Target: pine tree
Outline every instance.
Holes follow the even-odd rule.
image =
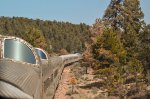
[[[112,28],[118,32],[118,35],[120,35],[122,40],[123,44],[128,52],[131,52],[128,56],[136,55],[138,53],[139,47],[140,42],[139,35],[143,29],[144,24],[143,17],[144,15],[142,11],[141,10],[140,5],[140,1],[138,0],[111,0],[110,4],[107,9],[103,18],[103,19],[105,22],[107,27],[111,27]],[[108,24],[110,25],[107,25]]]
[[[140,1],[138,0],[125,0],[123,4],[124,8],[124,13],[122,13],[124,18],[124,23],[123,21],[124,25],[123,26],[125,33],[127,33],[129,29],[128,30],[128,25],[132,26],[132,27],[136,33],[139,33],[142,28],[144,21],[143,22],[144,15],[141,9],[140,5]]]
[[[117,30],[122,27],[122,21],[123,19],[122,14],[123,10],[122,12],[123,8],[123,5],[122,7],[123,0],[111,0],[111,1],[108,7],[105,12],[104,16],[103,17],[104,22],[105,20],[105,25],[108,27],[112,27],[116,30]]]
[[[104,33],[98,37],[97,36],[97,41],[93,46],[93,54],[95,58],[101,62],[101,66],[104,64],[102,63],[106,63],[110,66],[114,64],[122,64],[126,63],[126,53],[127,53],[123,46],[123,44],[122,44],[120,39],[117,34],[113,29],[108,29],[104,30]]]
[[[124,0],[123,7],[124,5],[124,13],[122,13],[124,18],[123,23],[123,31],[122,40],[124,45],[128,51],[128,54],[129,58],[132,57],[137,58],[139,53],[139,51],[140,45],[139,47],[141,40],[139,38],[141,31],[143,31],[144,22],[143,19],[144,15],[142,11],[141,10],[140,5],[140,1],[138,0]]]
[[[145,26],[144,32],[141,34],[141,38],[140,38],[142,41],[141,45],[141,49],[140,52],[141,50],[140,55],[140,59],[141,59],[143,64],[145,68],[145,71],[150,72],[150,24],[146,25],[148,26]]]
[[[25,36],[24,34],[22,38],[29,42],[29,43],[35,47],[38,47],[46,50],[49,51],[48,43],[47,42],[41,31],[35,28],[33,28],[29,27],[29,29],[28,27],[25,33]]]

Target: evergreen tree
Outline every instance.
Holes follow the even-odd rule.
[[[142,40],[140,54],[140,59],[141,59],[143,64],[145,68],[145,70],[146,72],[144,73],[149,72],[150,74],[150,25],[149,23],[146,27],[145,25],[144,32],[141,34],[140,39]]]
[[[110,4],[107,9],[103,18],[103,20],[107,22],[103,22],[111,25],[106,25],[107,27],[111,27],[118,32],[118,35],[120,35],[121,39],[123,43],[123,44],[128,52],[131,52],[127,54],[130,57],[134,56],[134,57],[139,55],[137,55],[140,45],[139,47],[141,40],[140,42],[139,35],[143,29],[144,24],[143,19],[144,14],[143,13],[141,10],[140,5],[140,1],[138,0],[111,0]]]
[[[144,18],[144,15],[141,9],[140,5],[140,1],[138,0],[125,0],[123,4],[124,8],[124,13],[122,13],[124,18],[123,25],[124,23],[123,28],[124,28],[124,32],[127,33],[129,29],[128,30],[128,25],[129,27],[132,26],[133,30],[137,33],[139,33],[143,26],[144,20],[143,22]]]
[[[133,51],[137,52],[140,42],[139,35],[143,29],[144,24],[143,19],[144,15],[142,11],[141,10],[140,5],[140,1],[138,0],[125,0],[123,5],[124,7],[124,11],[123,15],[124,19],[123,24],[123,34],[122,38],[124,42],[123,42],[125,46],[129,51]],[[133,54],[132,52],[131,54]]]
[[[140,7],[140,3],[139,0],[111,0],[111,1],[107,9],[103,18],[104,23],[107,28],[109,28],[104,31],[102,35],[99,35],[96,43],[94,44],[93,49],[94,57],[98,60],[100,65],[97,67],[105,65],[109,67],[116,66],[120,72],[119,75],[128,74],[134,75],[136,82],[138,78],[137,77],[138,73],[140,76],[142,75],[143,67],[141,60],[139,60],[139,53],[141,40],[138,35],[142,33],[144,24],[143,19],[143,14]],[[125,71],[127,72],[122,72]]]
[[[122,44],[120,39],[117,34],[113,29],[108,29],[104,30],[103,34],[97,37],[97,41],[93,46],[93,53],[94,57],[100,61],[101,66],[105,65],[107,62],[107,65],[112,66],[110,65],[119,64],[125,64],[126,62],[126,55],[127,53],[123,46],[123,44]]]
[[[122,21],[123,19],[122,14],[123,10],[122,12],[123,8],[122,6],[123,0],[111,0],[111,1],[108,7],[105,12],[104,17],[103,15],[103,19],[105,22],[105,26],[109,27],[113,27],[116,31],[117,30],[122,27]]]
[[[40,30],[33,28],[29,27],[29,29],[28,27],[25,33],[22,38],[29,42],[29,43],[35,47],[38,47],[44,49],[48,51],[49,49],[48,44],[45,38]]]

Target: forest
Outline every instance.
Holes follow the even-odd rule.
[[[35,47],[39,47],[42,48],[50,53],[51,52],[55,52],[57,53],[62,50],[66,50],[68,52],[72,53],[79,52],[83,52],[85,48],[84,43],[89,40],[90,36],[89,26],[83,23],[79,24],[72,24],[68,22],[64,22],[50,21],[45,20],[45,21],[38,19],[35,20],[22,17],[2,17],[4,16],[0,17],[0,34],[3,35],[14,36],[19,37],[27,41]]]

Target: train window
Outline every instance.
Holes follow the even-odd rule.
[[[17,40],[11,39],[5,39],[4,44],[4,57],[7,58],[13,59],[19,61],[28,62],[26,63],[36,64],[36,60],[34,55],[30,48],[26,45],[23,43]]]
[[[38,54],[41,59],[47,59],[47,57],[45,53],[45,52],[38,48],[35,49],[37,54]]]

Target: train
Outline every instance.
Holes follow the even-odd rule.
[[[3,99],[51,99],[54,97],[56,89],[57,89],[62,72],[65,66],[68,64],[76,62],[82,59],[82,55],[78,53],[74,54],[64,55],[52,57],[50,57],[48,53],[42,49],[40,48],[36,48],[34,47],[26,41],[20,38],[12,36],[6,36],[0,35],[0,98]]]

